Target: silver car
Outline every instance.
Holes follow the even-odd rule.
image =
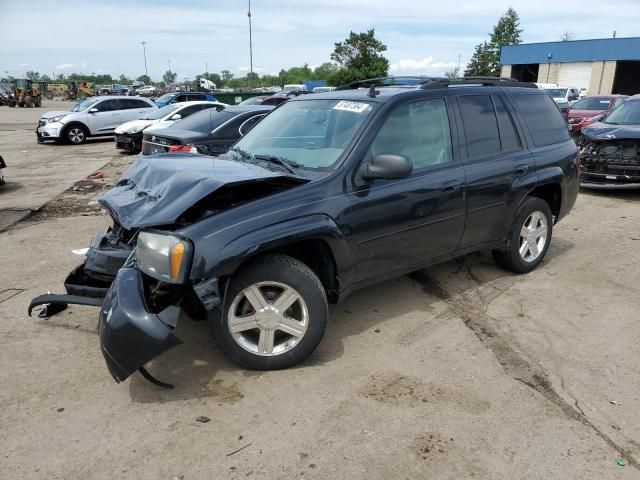
[[[104,96],[88,98],[79,102],[70,111],[54,111],[45,113],[39,121],[36,133],[38,142],[43,142],[47,140],[63,141],[76,145],[84,143],[88,137],[105,136],[114,135],[115,130],[120,124],[140,118],[159,107],[153,101],[141,97]]]

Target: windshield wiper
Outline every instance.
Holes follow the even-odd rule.
[[[233,147],[229,149],[229,151],[237,153],[244,159],[251,159],[251,155],[247,152],[237,147]]]
[[[293,174],[297,174],[297,170],[303,166],[294,161],[285,158],[273,155],[258,154],[253,156],[254,159],[259,160],[265,161],[277,164],[285,168],[288,172]]]

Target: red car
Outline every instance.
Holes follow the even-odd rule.
[[[606,114],[625,101],[629,97],[625,95],[603,95],[601,96],[593,96],[585,97],[575,103],[569,110],[567,119],[572,133],[577,134],[584,128],[599,120],[595,117]]]

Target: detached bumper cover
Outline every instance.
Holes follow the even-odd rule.
[[[183,343],[166,323],[175,323],[179,310],[172,306],[156,315],[148,311],[145,305],[141,273],[136,268],[123,268],[119,272],[102,304],[99,317],[99,332],[101,349],[111,375],[117,382],[121,382],[149,361],[171,348]],[[163,321],[163,316],[168,317]]]

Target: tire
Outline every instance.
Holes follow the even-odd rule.
[[[34,107],[34,98],[29,95],[28,95],[24,97],[24,103],[25,107],[30,108]]]
[[[42,103],[42,97],[40,96],[36,96],[34,100],[34,103],[36,107],[41,107]]]
[[[210,311],[209,319],[212,336],[223,351],[232,361],[246,368],[258,370],[273,370],[287,368],[299,363],[312,353],[323,337],[328,317],[328,305],[325,291],[318,277],[302,262],[284,255],[265,255],[245,266],[232,277],[226,292],[221,314]],[[278,309],[278,302],[288,299],[284,312]],[[243,330],[232,333],[229,325],[234,323]],[[252,298],[251,303],[245,293]],[[238,319],[245,320],[239,324]],[[255,295],[256,289],[260,297]],[[248,317],[254,319],[247,322]]]
[[[501,250],[493,250],[493,256],[497,264],[504,269],[517,273],[527,273],[535,269],[543,260],[551,243],[553,228],[553,219],[551,210],[547,202],[537,197],[527,197],[518,209],[508,235],[505,248]]]
[[[64,140],[68,143],[74,145],[79,145],[85,143],[88,136],[88,132],[86,128],[79,124],[71,124],[65,128],[63,136]]]

